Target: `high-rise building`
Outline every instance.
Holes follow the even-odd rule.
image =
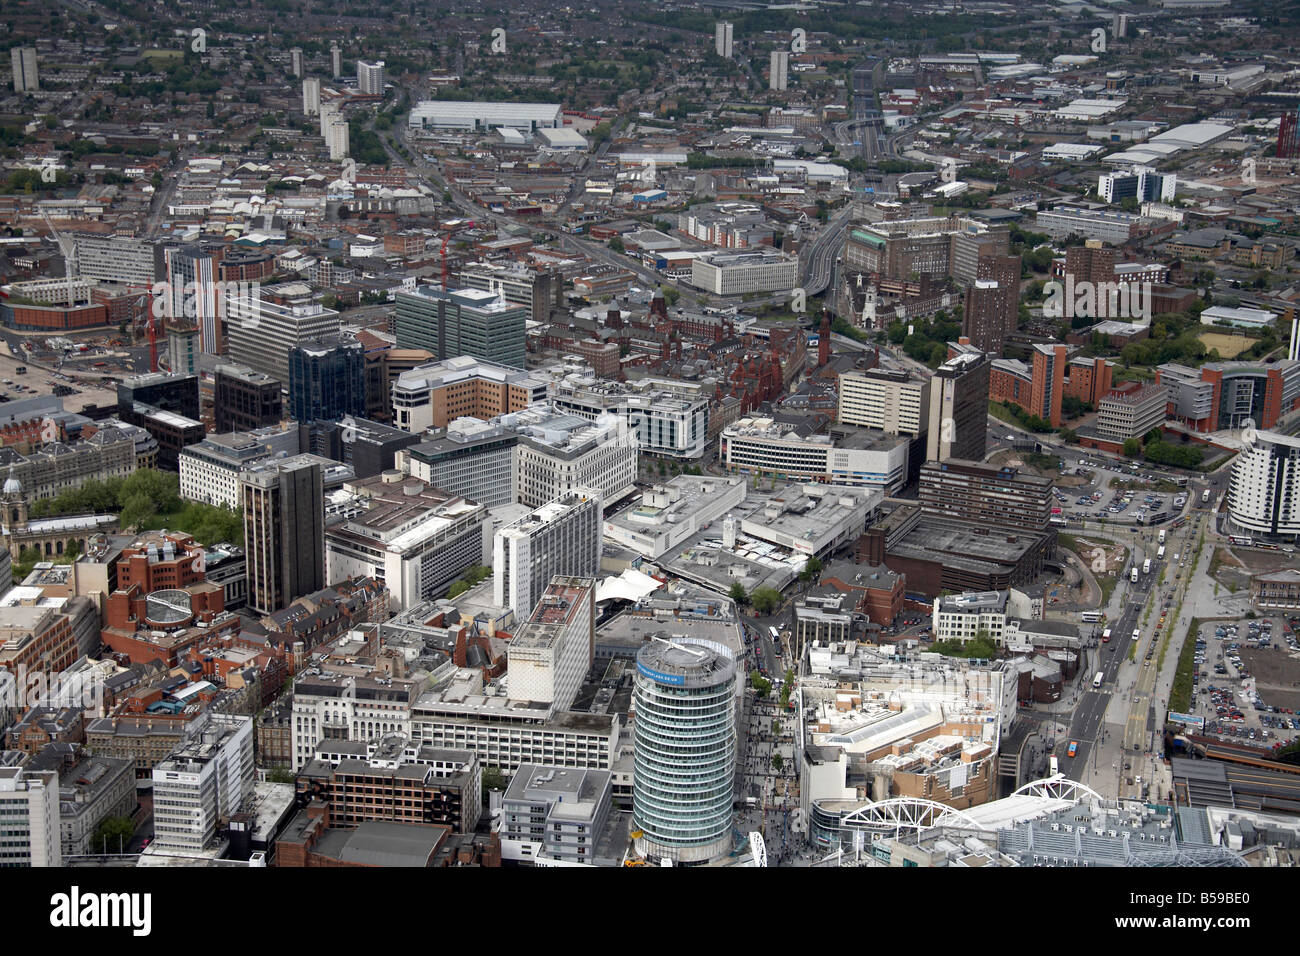
[[[199,376],[173,372],[157,372],[144,374],[126,379],[117,386],[118,414],[127,414],[135,404],[143,404],[162,411],[174,413],[190,419],[198,419],[200,415]]]
[[[36,51],[34,47],[15,47],[11,49],[13,88],[15,93],[34,92],[39,90],[39,78]]]
[[[278,424],[283,416],[282,386],[280,382],[265,373],[234,364],[219,365],[214,372],[214,429],[216,433],[254,430]]]
[[[920,471],[919,505],[926,514],[979,524],[989,528],[1012,528],[1039,533],[1049,526],[1052,502],[1052,484],[1050,479],[1021,473],[1017,467],[990,465],[955,458],[940,462],[928,462]]]
[[[307,454],[255,464],[240,474],[240,497],[244,518],[249,606],[265,615],[280,610],[299,597],[324,587],[324,491],[321,459]]]
[[[364,417],[366,410],[364,346],[351,335],[336,335],[306,342],[294,347],[289,354],[289,416],[301,424],[317,420],[336,420],[348,415]]]
[[[555,575],[593,577],[599,570],[601,550],[601,502],[597,494],[573,491],[537,509],[515,522],[497,531],[493,543],[493,600],[496,605],[512,609],[517,618],[523,619],[530,614]]]
[[[109,236],[77,234],[71,237],[74,244],[78,276],[83,279],[117,282],[132,286],[151,287],[157,277],[167,278],[164,256],[158,245],[147,239],[122,236]]]
[[[226,303],[217,286],[215,256],[197,244],[168,248],[163,252],[167,278],[167,316],[193,323],[198,327],[201,351],[206,354],[221,354],[225,347],[223,323],[226,310]]]
[[[509,304],[502,295],[477,289],[445,290],[432,286],[422,286],[413,291],[396,293],[396,343],[399,348],[415,347],[430,350],[439,361],[463,355],[522,369],[526,366],[525,330],[530,311],[520,306]]]
[[[239,364],[264,372],[283,383],[289,380],[288,354],[296,345],[339,333],[339,312],[324,307],[314,300],[310,285],[294,282],[272,287],[262,287],[255,292],[229,301],[229,356]]]
[[[612,803],[612,774],[605,770],[569,768],[528,763],[519,766],[502,799],[501,835],[503,859],[526,861],[536,859],[544,854],[547,859],[589,864],[594,861],[599,839]]]
[[[669,860],[680,865],[705,864],[728,855],[732,844],[732,809],[737,741],[736,660],[723,644],[688,638],[650,641],[638,650],[634,694],[633,828],[642,834],[634,841],[638,852],[653,861]]]
[[[503,295],[507,303],[528,308],[534,322],[548,322],[553,313],[562,307],[561,295],[563,284],[561,276],[553,271],[528,269],[516,264],[501,264],[493,262],[477,262],[466,266],[458,275],[462,288],[484,290]]]
[[[777,91],[784,91],[788,89],[789,50],[773,50],[770,55],[770,76],[769,81],[770,89]]]
[[[319,78],[310,77],[303,80],[303,111],[305,116],[314,116],[319,115],[321,102],[320,91],[321,84]]]
[[[1097,285],[1116,282],[1116,253],[1113,248],[1104,246],[1099,240],[1089,240],[1083,245],[1069,246],[1066,251],[1064,274],[1066,278],[1072,278],[1075,285],[1086,282]]]
[[[358,60],[357,67],[357,79],[359,92],[364,95],[382,95],[384,90],[384,61],[380,60],[373,63]]]
[[[1098,183],[1098,195],[1108,203],[1118,203],[1130,197],[1141,202],[1169,202],[1175,198],[1177,179],[1176,173],[1160,173],[1148,167],[1137,166],[1123,172],[1100,173]]]
[[[523,625],[516,630],[508,650],[508,672],[510,676],[510,692],[515,698],[553,705],[558,711],[570,710],[594,658],[595,612],[595,578],[557,575],[553,577]]]
[[[951,357],[939,366],[929,383],[927,442],[927,461],[938,461],[954,458],[982,461],[985,456],[990,372],[991,363],[987,355],[980,352],[965,352]]]
[[[837,421],[842,424],[878,429],[888,434],[919,437],[925,433],[929,419],[929,388],[927,383],[903,370],[872,369],[863,371],[856,370],[839,374],[839,383]]]
[[[1233,466],[1227,494],[1228,511],[1231,526],[1248,535],[1260,535],[1272,540],[1280,539],[1294,541],[1300,539],[1300,438],[1269,431],[1258,431],[1251,434]]]
[[[341,50],[337,44],[332,42],[330,47],[332,75],[334,79],[339,79],[342,75],[342,67]]]
[[[337,112],[333,112],[328,118],[324,135],[330,159],[335,161],[347,158],[350,152],[350,128],[347,119]]]
[[[1001,355],[1006,337],[1017,329],[1021,267],[1020,256],[988,255],[978,259],[978,277],[966,291],[965,311],[962,332],[976,348],[994,355]]]
[[[718,56],[730,59],[733,55],[733,41],[734,25],[729,22],[722,21],[715,24],[715,51]]]
[[[1113,388],[1099,403],[1096,423],[1096,434],[1100,439],[1121,446],[1128,438],[1140,438],[1152,430],[1162,425],[1166,420],[1169,391],[1166,385],[1155,383],[1144,385],[1137,382],[1125,382]]]
[[[1277,426],[1281,418],[1300,408],[1300,362],[1288,359],[1275,362],[1209,362],[1197,369],[1171,363],[1156,367],[1156,382],[1167,386],[1169,390],[1167,414],[1172,418],[1201,433],[1241,428],[1249,421],[1257,428],[1267,430]]]
[[[57,867],[62,865],[60,818],[60,790],[58,774],[52,771],[27,771],[21,766],[0,766],[0,867]]]
[[[294,77],[299,78],[303,76],[303,51],[300,47],[295,47],[290,50],[291,56],[291,70]]]
[[[199,357],[201,350],[199,331],[197,326],[184,321],[165,322],[168,363],[171,371],[186,374],[199,375]]]
[[[253,750],[253,721],[251,717],[214,712],[198,731],[185,739],[167,759],[155,765],[152,771],[154,803],[154,838],[157,846],[192,852],[202,851],[215,843],[233,815],[243,810],[252,797],[255,774]]]
[[[383,580],[389,592],[389,606],[398,612],[444,594],[467,567],[484,564],[486,508],[477,503],[442,491],[418,479],[390,470],[378,476],[346,482],[340,490],[332,493],[327,506],[325,544],[326,580],[337,581],[360,576]]]

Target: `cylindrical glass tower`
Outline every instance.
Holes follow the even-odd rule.
[[[679,864],[703,864],[726,856],[730,851],[736,748],[736,664],[731,652],[720,643],[678,638],[672,642],[652,641],[638,652],[635,694],[633,809],[633,830],[642,833],[636,840],[636,851],[656,862],[668,858]]]

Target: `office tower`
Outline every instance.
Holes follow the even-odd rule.
[[[595,608],[595,578],[558,575],[553,577],[524,624],[516,630],[508,649],[508,672],[510,676],[510,692],[514,698],[553,705],[557,711],[570,711],[594,658]]]
[[[977,278],[967,289],[962,334],[968,338],[975,347],[994,356],[1001,354],[1007,336],[1017,329],[1021,268],[1021,256],[988,255],[979,258]]]
[[[770,56],[770,89],[777,91],[785,91],[788,87],[789,50],[773,50]]]
[[[413,477],[391,471],[391,456],[387,472],[347,482],[331,497],[325,537],[326,580],[335,582],[360,575],[385,581],[390,609],[401,611],[443,595],[468,567],[484,563],[486,507],[446,492]]]
[[[715,24],[715,51],[717,55],[729,59],[733,56],[733,23],[723,21]]]
[[[326,144],[330,160],[336,161],[347,158],[350,151],[350,129],[347,120],[341,115],[336,112],[330,116],[325,134]]]
[[[266,373],[284,383],[289,380],[288,353],[297,345],[326,336],[337,334],[339,330],[339,312],[325,308],[314,300],[310,287],[302,283],[287,283],[281,286],[266,287],[231,301],[229,322],[230,356],[237,363]]]
[[[599,570],[601,547],[601,501],[596,494],[575,490],[537,509],[517,521],[497,531],[493,544],[493,600],[496,605],[512,609],[517,618],[524,619],[530,614],[555,575],[594,576]]]
[[[991,362],[987,355],[973,351],[955,355],[939,366],[930,382],[927,439],[927,461],[955,458],[983,461],[986,449],[987,416]]]
[[[84,279],[117,282],[135,286],[151,287],[157,277],[167,278],[161,249],[151,240],[121,236],[105,236],[78,234],[71,237],[74,244],[78,277]]]
[[[1031,532],[1040,532],[1048,528],[1052,504],[1052,483],[1050,479],[1021,473],[1017,467],[991,465],[954,458],[943,462],[930,462],[921,467],[919,488],[919,505],[925,514],[979,524],[991,529],[1018,529]]]
[[[303,80],[303,109],[304,115],[309,116],[319,115],[321,102],[320,93],[320,82],[318,78],[311,77]]]
[[[127,413],[133,405],[142,404],[164,411],[195,419],[200,418],[199,381],[198,375],[194,374],[158,372],[144,374],[126,379],[117,386],[118,414]]]
[[[233,815],[240,812],[252,798],[255,775],[253,748],[253,721],[251,717],[215,712],[196,733],[184,739],[168,758],[155,765],[152,770],[155,842],[160,846],[196,852],[214,845]]]
[[[678,864],[706,864],[731,852],[732,808],[736,755],[736,661],[721,644],[685,638],[671,640],[654,639],[638,651],[634,690],[635,719],[633,728],[634,756],[632,829],[643,834],[634,841],[637,851],[654,862],[670,860]]]
[[[223,322],[226,304],[218,289],[214,254],[195,244],[168,248],[163,252],[167,279],[167,318],[182,319],[197,325],[199,333],[200,349],[205,354],[220,354],[225,350]]]
[[[475,289],[445,290],[432,286],[422,286],[413,291],[396,293],[396,343],[399,348],[422,348],[430,350],[438,361],[464,355],[520,369],[525,369],[525,334],[529,309],[509,304],[502,295]]]
[[[1233,465],[1227,496],[1228,509],[1231,526],[1248,535],[1258,535],[1295,541],[1300,534],[1300,438],[1269,431],[1258,431],[1253,433]]]
[[[1112,19],[1112,30],[1114,38],[1119,39],[1127,38],[1128,27],[1130,19],[1130,15],[1126,13],[1114,13]]]
[[[573,863],[593,864],[600,837],[612,805],[612,776],[610,771],[524,763],[519,766],[502,799],[500,833],[504,859],[536,860],[541,857]]]
[[[1098,182],[1098,195],[1108,203],[1117,203],[1127,198],[1134,198],[1143,202],[1158,201],[1167,202],[1175,198],[1177,184],[1176,173],[1160,173],[1149,167],[1134,166],[1126,171],[1100,174]]]
[[[34,47],[15,47],[11,49],[13,88],[16,93],[39,91],[39,78],[37,64],[36,51]]]
[[[384,61],[380,60],[373,63],[369,63],[359,60],[357,64],[357,79],[359,92],[364,95],[382,95],[384,90]]]
[[[302,77],[303,71],[303,52],[301,48],[295,47],[291,49],[291,69],[294,77],[298,78]]]
[[[201,352],[198,326],[186,322],[178,321],[165,323],[168,363],[170,370],[177,373],[199,375],[199,356]]]
[[[322,420],[334,421],[348,415],[365,416],[365,360],[363,347],[357,339],[349,335],[337,335],[302,343],[289,352],[289,416],[300,423]]]
[[[321,459],[302,455],[253,465],[240,475],[240,496],[244,515],[249,607],[266,615],[281,610],[298,597],[324,588],[324,494]]]
[[[233,364],[217,366],[214,375],[214,429],[216,434],[249,431],[279,424],[283,416],[282,386],[279,381],[263,372]]]
[[[905,370],[872,369],[840,373],[837,420],[841,424],[878,429],[888,434],[918,437],[924,434],[929,420],[929,388],[926,382],[912,376]]]
[[[62,867],[60,809],[60,790],[58,774],[53,771],[29,771],[20,766],[0,766],[0,867]]]

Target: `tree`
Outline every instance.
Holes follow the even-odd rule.
[[[508,782],[506,775],[497,766],[484,766],[482,770],[481,789],[485,795],[491,790],[504,791]]]
[[[757,613],[763,616],[767,616],[774,612],[781,604],[783,599],[780,592],[770,587],[759,587],[751,594],[750,599]]]
[[[296,782],[296,777],[291,770],[280,768],[269,770],[266,777],[267,782],[292,784]]]
[[[128,817],[108,817],[101,821],[93,834],[90,846],[92,850],[102,853],[113,853],[124,852],[135,832],[134,823]]]
[[[761,676],[759,671],[756,669],[750,672],[750,679],[751,685],[755,690],[759,698],[766,697],[770,692],[772,683]]]
[[[739,606],[744,606],[749,603],[750,597],[743,584],[739,582],[734,582],[730,588],[729,595],[734,602]]]
[[[1124,440],[1123,453],[1126,458],[1136,458],[1141,454],[1142,448],[1142,443],[1135,437]]]
[[[772,760],[772,766],[778,773],[782,771],[783,767],[783,757],[778,753],[773,755]]]

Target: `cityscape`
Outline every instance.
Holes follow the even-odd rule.
[[[78,870],[51,901],[51,926],[122,926],[149,936],[149,916],[88,892],[92,875],[164,868],[1230,868],[1261,871],[1300,863],[1300,6],[1283,0],[649,1],[495,5],[468,0],[8,0],[1,16],[11,73],[0,103],[0,866]],[[1181,928],[1250,927],[1233,893],[1216,893]],[[1122,901],[1136,914],[1194,902],[1181,884],[1141,883]]]

